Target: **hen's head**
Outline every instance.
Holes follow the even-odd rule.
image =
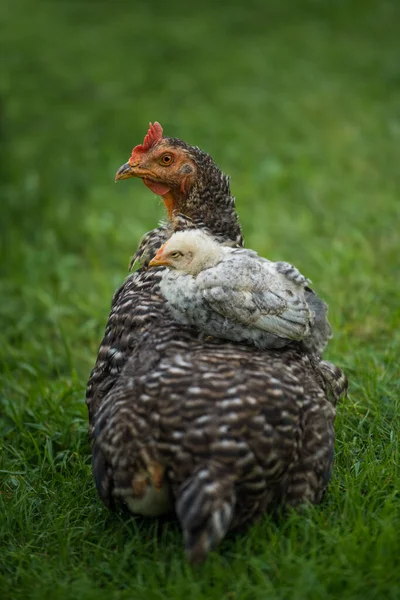
[[[129,161],[120,167],[116,174],[115,181],[133,177],[141,178],[146,186],[156,194],[162,197],[170,217],[174,211],[181,210],[184,199],[188,197],[191,189],[198,177],[199,159],[195,154],[204,155],[198,148],[191,147],[180,140],[163,136],[163,129],[159,123],[149,124],[149,129],[142,143],[133,148]]]
[[[151,124],[142,144],[135,146],[128,162],[121,166],[116,175],[115,181],[132,177],[141,178],[147,187],[162,198],[171,220],[179,213],[190,219],[198,226],[205,226],[217,237],[242,245],[243,241],[237,215],[235,209],[235,201],[230,191],[229,179],[219,168],[211,157],[196,146],[192,146],[179,139],[164,137],[161,125],[156,122]]]

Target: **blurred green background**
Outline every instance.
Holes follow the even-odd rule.
[[[133,585],[136,598],[235,598],[295,598],[346,597],[395,597],[396,528],[399,524],[398,438],[399,356],[400,8],[396,0],[335,1],[309,0],[210,2],[151,1],[143,2],[15,1],[3,2],[0,9],[0,199],[1,255],[0,306],[1,416],[0,499],[4,504],[0,531],[5,539],[3,597],[128,598]],[[160,120],[166,135],[179,137],[206,150],[230,176],[247,244],[270,258],[294,262],[328,302],[335,335],[326,355],[345,368],[351,380],[351,398],[339,408],[337,465],[327,507],[303,520],[293,516],[294,535],[265,524],[262,543],[255,529],[245,553],[238,541],[197,580],[182,562],[179,531],[157,543],[157,536],[145,528],[146,548],[142,547],[124,521],[110,521],[96,497],[90,473],[84,389],[105,325],[112,295],[127,273],[127,265],[141,235],[156,225],[163,213],[159,201],[138,180],[113,184],[114,172],[128,157],[132,147],[143,140],[149,121]],[[242,571],[244,562],[253,564],[254,574]]]

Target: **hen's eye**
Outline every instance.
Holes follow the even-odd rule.
[[[164,154],[160,159],[160,163],[165,166],[168,166],[173,163],[173,156],[170,154]]]
[[[180,257],[183,256],[182,252],[178,251],[177,251],[170,253],[171,258],[175,259]]]

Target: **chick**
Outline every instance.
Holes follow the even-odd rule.
[[[208,335],[251,344],[262,349],[281,348],[294,341],[303,342],[306,349],[320,356],[331,334],[331,329],[326,317],[327,306],[309,287],[309,280],[300,273],[296,267],[284,262],[273,262],[261,257],[255,251],[224,246],[203,231],[195,229],[175,233],[158,251],[156,255],[149,263],[149,267],[168,266],[162,276],[160,288],[174,317],[178,322],[195,326]]]

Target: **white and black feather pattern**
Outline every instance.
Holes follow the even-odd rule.
[[[304,502],[319,503],[330,479],[333,461],[335,408],[325,388],[341,380],[337,366],[323,366],[297,342],[281,350],[263,350],[216,339],[206,339],[197,328],[181,325],[175,321],[158,286],[164,269],[141,269],[127,278],[114,296],[106,329],[87,387],[87,401],[93,446],[93,472],[99,495],[107,507],[122,502],[134,512],[150,515],[175,510],[183,531],[186,551],[192,562],[203,560],[209,550],[216,546],[229,529],[248,522],[279,504],[294,505]],[[227,178],[220,173],[211,158],[192,147],[193,156],[198,159],[201,177],[190,197],[190,216],[229,244],[241,243],[241,235]],[[141,248],[146,263],[173,230],[167,227],[149,233]],[[176,139],[175,144],[188,146]]]
[[[160,288],[178,322],[196,326],[206,334],[228,339],[233,341],[250,343],[260,348],[280,348],[294,341],[304,340],[306,348],[320,355],[325,347],[330,329],[326,316],[326,306],[308,286],[309,280],[300,273],[297,268],[287,263],[269,261],[251,250],[229,248],[220,246],[201,232],[193,231],[174,235],[170,240],[174,249],[180,247],[179,242],[199,254],[203,251],[203,261],[207,261],[208,251],[214,263],[211,267],[205,262],[205,267],[198,274],[192,275],[180,270],[167,270],[163,273]],[[318,311],[317,329],[315,325],[316,316],[315,307]],[[322,306],[325,310],[322,316]]]
[[[88,385],[87,398],[93,443],[93,472],[99,494],[106,506],[112,507],[121,502],[138,514],[155,515],[175,509],[183,531],[187,554],[192,561],[200,561],[224,536],[228,530],[248,522],[279,504],[297,505],[302,502],[319,503],[329,481],[333,463],[335,409],[327,394],[331,384],[326,381],[320,362],[302,351],[299,345],[278,350],[260,350],[215,339],[207,340],[194,328],[180,325],[174,321],[158,288],[162,269],[142,270],[129,277],[115,296],[105,336]],[[163,473],[162,489],[154,491],[150,469],[151,464]],[[134,485],[135,480],[148,485],[143,492]]]
[[[160,271],[137,272],[126,281],[124,293],[129,313],[136,316],[130,322],[138,335],[120,375],[104,397],[93,395],[89,403],[94,444],[93,469],[99,494],[108,507],[121,501],[140,514],[159,514],[171,510],[171,496],[184,534],[186,550],[191,561],[201,561],[229,530],[247,522],[280,504],[295,505],[304,502],[319,503],[330,478],[333,461],[335,408],[326,395],[318,364],[297,347],[259,352],[253,348],[215,340],[203,340],[197,332],[173,321],[164,300],[157,290]],[[164,502],[143,509],[142,496],[135,497],[133,481],[146,479],[150,488],[149,465],[158,465],[164,474],[164,483],[161,490],[147,496],[149,502],[158,493]],[[143,294],[130,294],[136,286],[143,287]],[[112,345],[119,344],[116,335]]]

